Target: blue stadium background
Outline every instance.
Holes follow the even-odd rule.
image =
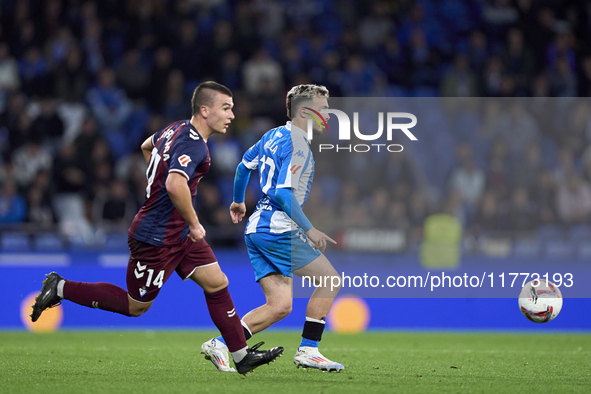
[[[208,231],[208,239],[225,262],[239,310],[253,307],[252,294],[262,297],[248,269],[240,227],[230,225],[227,213],[234,170],[243,152],[268,129],[285,122],[284,93],[296,83],[326,84],[334,97],[501,97],[550,98],[567,109],[559,122],[549,122],[533,113],[524,119],[520,144],[510,142],[506,131],[488,122],[495,112],[456,117],[456,123],[441,124],[434,118],[428,145],[416,155],[401,155],[388,162],[355,163],[358,179],[379,181],[380,188],[340,179],[320,164],[313,195],[305,209],[319,228],[337,236],[340,228],[394,229],[404,235],[405,242],[390,253],[401,258],[416,255],[426,217],[434,213],[449,212],[461,221],[464,232],[463,246],[466,259],[484,258],[483,270],[495,270],[495,260],[519,264],[523,258],[541,258],[563,264],[588,260],[591,254],[591,111],[588,100],[591,89],[591,11],[586,2],[550,0],[403,0],[399,1],[257,0],[152,0],[148,1],[3,0],[0,8],[0,272],[9,283],[1,288],[0,327],[22,328],[16,311],[22,297],[38,288],[44,273],[55,268],[84,280],[107,280],[124,286],[123,269],[101,267],[95,253],[120,253],[125,244],[127,226],[145,197],[145,165],[138,148],[142,140],[171,121],[189,117],[190,93],[199,82],[214,79],[234,90],[236,118],[227,136],[216,136],[209,142],[214,165],[199,190],[198,215]],[[373,313],[371,328],[432,328],[533,329],[509,299],[421,300],[368,300]],[[65,327],[100,326],[203,326],[208,322],[185,310],[204,311],[203,301],[192,285],[177,286],[171,282],[151,312],[136,320],[65,305]],[[574,315],[589,303],[581,299],[568,301],[559,319],[542,329],[590,329],[589,321]],[[299,328],[303,302],[296,299],[296,310],[282,325]],[[67,255],[67,268],[44,260],[50,253]],[[246,202],[252,210],[258,197],[255,178]],[[480,186],[465,188],[460,179],[469,172]],[[179,299],[187,302],[181,312],[171,308]],[[402,309],[405,320],[396,316]]]

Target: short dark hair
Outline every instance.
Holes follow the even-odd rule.
[[[191,101],[191,105],[192,115],[198,114],[202,105],[213,106],[215,98],[213,91],[216,91],[230,97],[233,97],[231,90],[225,86],[220,84],[213,81],[207,81],[200,84],[195,88]]]
[[[324,86],[311,84],[295,85],[288,93],[286,99],[286,103],[287,115],[289,119],[293,119],[293,114],[304,104],[316,97],[329,97],[329,90]]]

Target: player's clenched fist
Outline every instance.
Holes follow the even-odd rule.
[[[202,240],[205,236],[206,232],[203,226],[199,223],[198,224],[193,226],[189,226],[189,230],[190,230],[188,235],[190,239],[194,242],[198,242]]]

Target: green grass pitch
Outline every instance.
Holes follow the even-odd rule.
[[[277,362],[261,367],[246,377],[233,373],[220,373],[199,354],[201,343],[213,336],[213,332],[197,331],[63,331],[52,334],[38,334],[19,332],[0,332],[0,393],[280,393],[369,393],[480,392],[503,393],[530,392],[591,392],[591,335],[556,333],[552,334],[432,333],[375,332],[351,335],[326,333],[320,350],[328,357],[344,364],[346,368],[342,373],[323,373],[319,371],[296,369],[292,361],[299,339],[299,332],[271,331],[259,334],[249,342],[266,341],[264,348],[280,345],[285,346],[285,353]]]

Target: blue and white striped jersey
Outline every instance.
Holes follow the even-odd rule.
[[[314,169],[314,162],[306,132],[288,122],[285,126],[281,126],[269,131],[243,155],[243,164],[250,170],[258,169],[260,184],[263,194],[257,205],[255,211],[249,218],[246,229],[246,234],[255,233],[285,233],[298,227],[281,208],[275,196],[277,188],[292,188],[298,203],[303,208],[309,194],[313,179]]]

